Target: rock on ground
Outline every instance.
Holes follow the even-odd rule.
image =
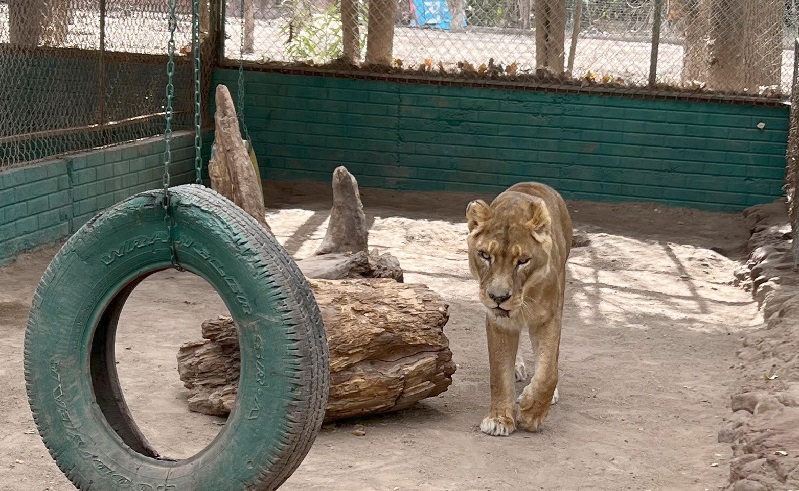
[[[732,415],[726,419],[725,424],[719,433],[719,442],[732,443],[733,453],[727,491],[763,491],[799,489],[799,271],[794,262],[791,252],[791,232],[785,202],[781,200],[770,204],[751,207],[744,211],[751,235],[748,244],[749,255],[746,264],[736,271],[737,280],[750,290],[761,306],[766,324],[763,329],[747,333],[738,354],[741,361],[741,388],[731,399]]]

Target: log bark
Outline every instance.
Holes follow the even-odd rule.
[[[215,156],[209,161],[209,173],[213,189],[232,201],[256,219],[265,229],[272,232],[265,219],[265,208],[258,176],[241,135],[236,110],[230,94],[226,86],[221,84],[216,87],[215,137]]]
[[[403,271],[400,266],[398,259],[389,253],[379,254],[376,249],[369,253],[361,251],[355,253],[334,253],[310,257],[296,262],[303,274],[308,278],[333,280],[351,278],[391,278],[399,282],[404,282]]]
[[[403,282],[403,272],[396,257],[387,253],[381,255],[375,250],[368,252],[368,228],[357,182],[343,165],[334,169],[332,182],[333,196],[333,204],[325,237],[313,257],[297,261],[298,266],[306,277],[322,279],[367,278],[392,278],[399,282]]]
[[[325,420],[329,421],[406,409],[421,400],[445,392],[451,383],[455,367],[443,328],[448,320],[448,307],[439,296],[424,285],[401,284],[390,280],[345,280],[341,281],[309,280],[323,317],[329,345],[331,384]],[[219,416],[226,416],[234,408],[240,364],[236,328],[229,316],[203,322],[202,329],[205,340],[185,343],[178,352],[178,367],[181,379],[190,392],[189,410]]]

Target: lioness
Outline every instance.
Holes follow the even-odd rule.
[[[486,308],[486,328],[489,352],[491,408],[479,427],[483,433],[496,436],[508,436],[518,427],[535,432],[547,415],[551,404],[557,403],[558,361],[567,259],[571,249],[572,224],[566,205],[558,192],[543,184],[530,182],[516,184],[497,196],[490,206],[481,200],[471,201],[466,210],[469,234],[467,239],[470,271],[479,283],[479,298]],[[518,398],[519,412],[516,416],[514,377],[523,381],[526,376],[523,360],[518,354],[520,334],[523,328],[528,329],[536,359],[534,376]]]

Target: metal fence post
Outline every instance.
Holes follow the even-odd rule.
[[[789,127],[789,133],[787,145],[786,162],[785,190],[788,202],[789,219],[792,231],[792,251],[795,263],[799,263],[799,210],[796,193],[799,180],[799,56],[799,38],[796,38],[794,44],[794,65],[792,86],[790,98]]]

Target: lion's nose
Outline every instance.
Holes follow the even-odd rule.
[[[505,292],[498,294],[494,292],[488,292],[488,296],[498,305],[500,305],[506,301],[511,297],[511,293],[509,292]]]

